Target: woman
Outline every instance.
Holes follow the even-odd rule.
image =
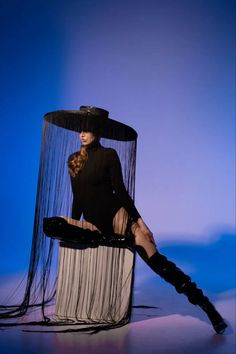
[[[125,213],[130,220],[126,225],[126,230],[129,229],[134,236],[136,249],[141,256],[152,269],[165,280],[171,284],[176,288],[177,292],[185,294],[190,302],[195,305],[199,305],[208,316],[214,328],[217,333],[223,333],[227,325],[209,300],[190,278],[185,274],[164,256],[159,253],[156,247],[153,235],[141,217],[125,188],[123,181],[121,166],[117,153],[114,149],[102,147],[99,141],[98,130],[91,125],[88,125],[81,128],[80,134],[81,146],[80,150],[69,157],[68,164],[73,194],[72,219],[80,220],[81,216],[88,222],[102,232],[107,234],[117,232],[117,221],[119,225],[119,216],[122,212],[122,221]]]

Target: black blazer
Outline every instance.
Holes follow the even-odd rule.
[[[87,147],[88,159],[83,168],[75,177],[71,177],[71,183],[73,195],[72,214],[72,218],[80,220],[82,213],[85,220],[90,222],[96,226],[100,231],[107,232],[112,232],[113,230],[112,224],[113,218],[118,210],[122,207],[124,207],[133,221],[136,221],[140,216],[135,206],[124,185],[120,161],[116,151],[114,149],[102,147],[99,142],[94,141]],[[69,159],[73,157],[73,153],[69,158]]]

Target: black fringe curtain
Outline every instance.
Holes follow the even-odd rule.
[[[20,287],[17,291],[24,294],[19,304],[4,304],[0,306],[0,326],[23,325],[45,325],[50,326],[63,325],[64,331],[72,330],[71,325],[83,328],[83,325],[94,326],[114,327],[127,323],[129,319],[131,300],[133,260],[134,254],[130,250],[104,247],[100,246],[96,249],[66,249],[60,246],[57,240],[46,237],[43,232],[43,218],[55,216],[71,217],[72,197],[71,185],[67,167],[68,156],[80,148],[80,144],[78,132],[79,128],[75,115],[76,111],[55,111],[45,115],[43,121],[41,148],[34,222],[30,260],[25,288]],[[102,146],[114,148],[117,152],[121,162],[124,182],[129,195],[134,199],[135,183],[136,150],[137,134],[133,129],[118,122],[115,128],[111,125],[108,136],[103,136],[100,141]],[[70,288],[70,294],[64,291]],[[124,218],[124,224],[128,220]]]

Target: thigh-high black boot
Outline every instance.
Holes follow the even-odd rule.
[[[223,333],[227,326],[223,319],[209,300],[203,293],[201,289],[198,289],[195,283],[191,281],[191,278],[187,275],[182,272],[173,262],[169,261],[166,257],[161,255],[158,251],[146,261],[150,268],[159,275],[166,281],[173,285],[178,293],[182,293],[186,295],[190,303],[200,306],[207,315],[213,326],[216,332],[219,334]]]
[[[76,245],[88,245],[91,247],[98,247],[99,245],[104,246],[122,248],[127,248],[133,250],[134,243],[134,239],[132,235],[126,236],[112,233],[108,234],[102,233],[98,231],[92,231],[88,229],[84,229],[75,225],[68,223],[66,219],[56,216],[56,217],[43,218],[43,230],[45,234],[49,237],[54,238],[62,242],[60,244],[67,244],[71,243]]]

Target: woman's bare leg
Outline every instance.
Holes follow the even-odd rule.
[[[85,220],[77,220],[70,217],[62,216],[61,217],[63,218],[70,224],[86,229],[88,229],[92,231],[94,231],[99,230],[96,227],[96,226]]]
[[[138,225],[137,223],[133,223],[131,227],[131,230],[135,238],[135,244],[137,251],[140,255],[140,256],[146,260],[152,256],[157,252],[157,249],[155,243],[150,240],[151,239],[146,237],[146,236]]]
[[[122,207],[117,211],[113,219],[113,225],[114,233],[122,235],[124,235],[127,227],[128,218],[128,214],[126,210]]]

